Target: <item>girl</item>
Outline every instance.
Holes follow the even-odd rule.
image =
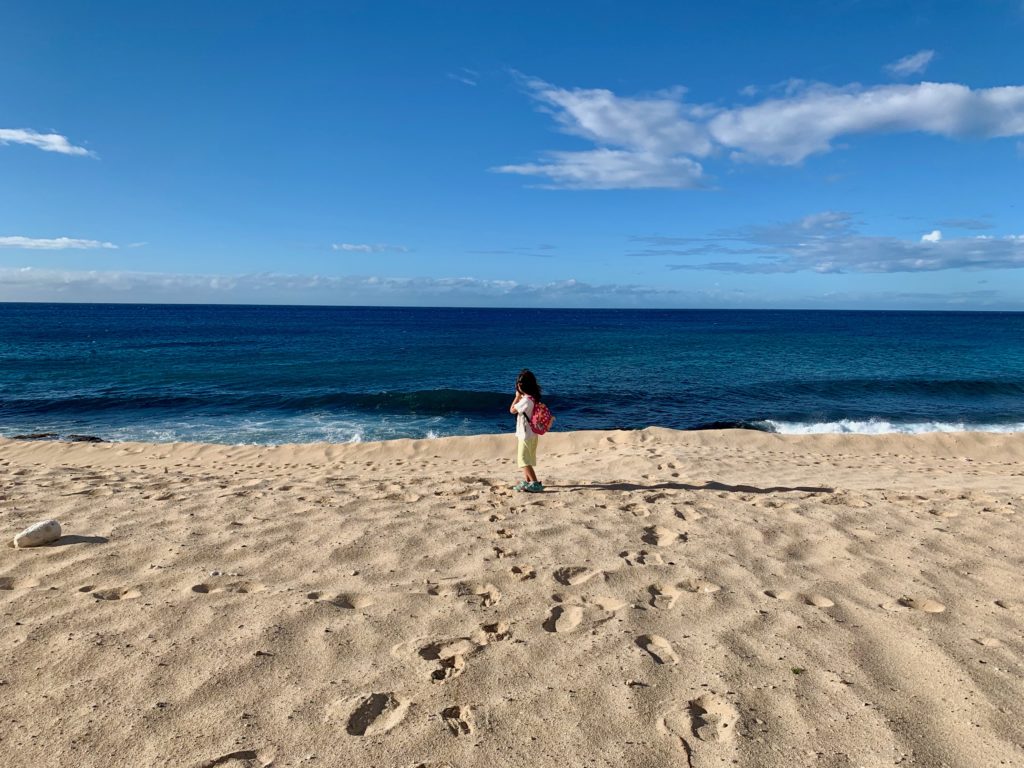
[[[515,490],[535,493],[543,491],[543,485],[538,479],[534,469],[538,437],[531,427],[530,422],[536,402],[540,402],[541,389],[533,373],[527,369],[523,369],[518,376],[516,382],[516,395],[510,407],[510,413],[517,415],[516,435],[518,439],[517,460],[518,466],[523,469],[525,479],[514,486]]]

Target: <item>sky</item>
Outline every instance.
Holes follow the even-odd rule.
[[[1024,310],[1024,1],[960,2],[561,2],[557,3],[407,2],[57,2],[5,2],[0,63],[0,300],[486,306]]]

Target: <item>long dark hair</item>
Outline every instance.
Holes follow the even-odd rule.
[[[535,376],[531,370],[523,368],[517,378],[516,385],[518,390],[531,397],[538,402],[541,400],[541,388],[537,381]]]

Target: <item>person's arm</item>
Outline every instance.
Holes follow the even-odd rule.
[[[515,397],[508,411],[512,414],[518,414],[519,412],[516,407],[517,404],[523,396],[522,392],[517,390]]]

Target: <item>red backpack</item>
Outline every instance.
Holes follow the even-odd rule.
[[[536,435],[543,435],[549,431],[555,418],[547,406],[542,403],[531,398],[535,404],[529,421],[531,429]]]

